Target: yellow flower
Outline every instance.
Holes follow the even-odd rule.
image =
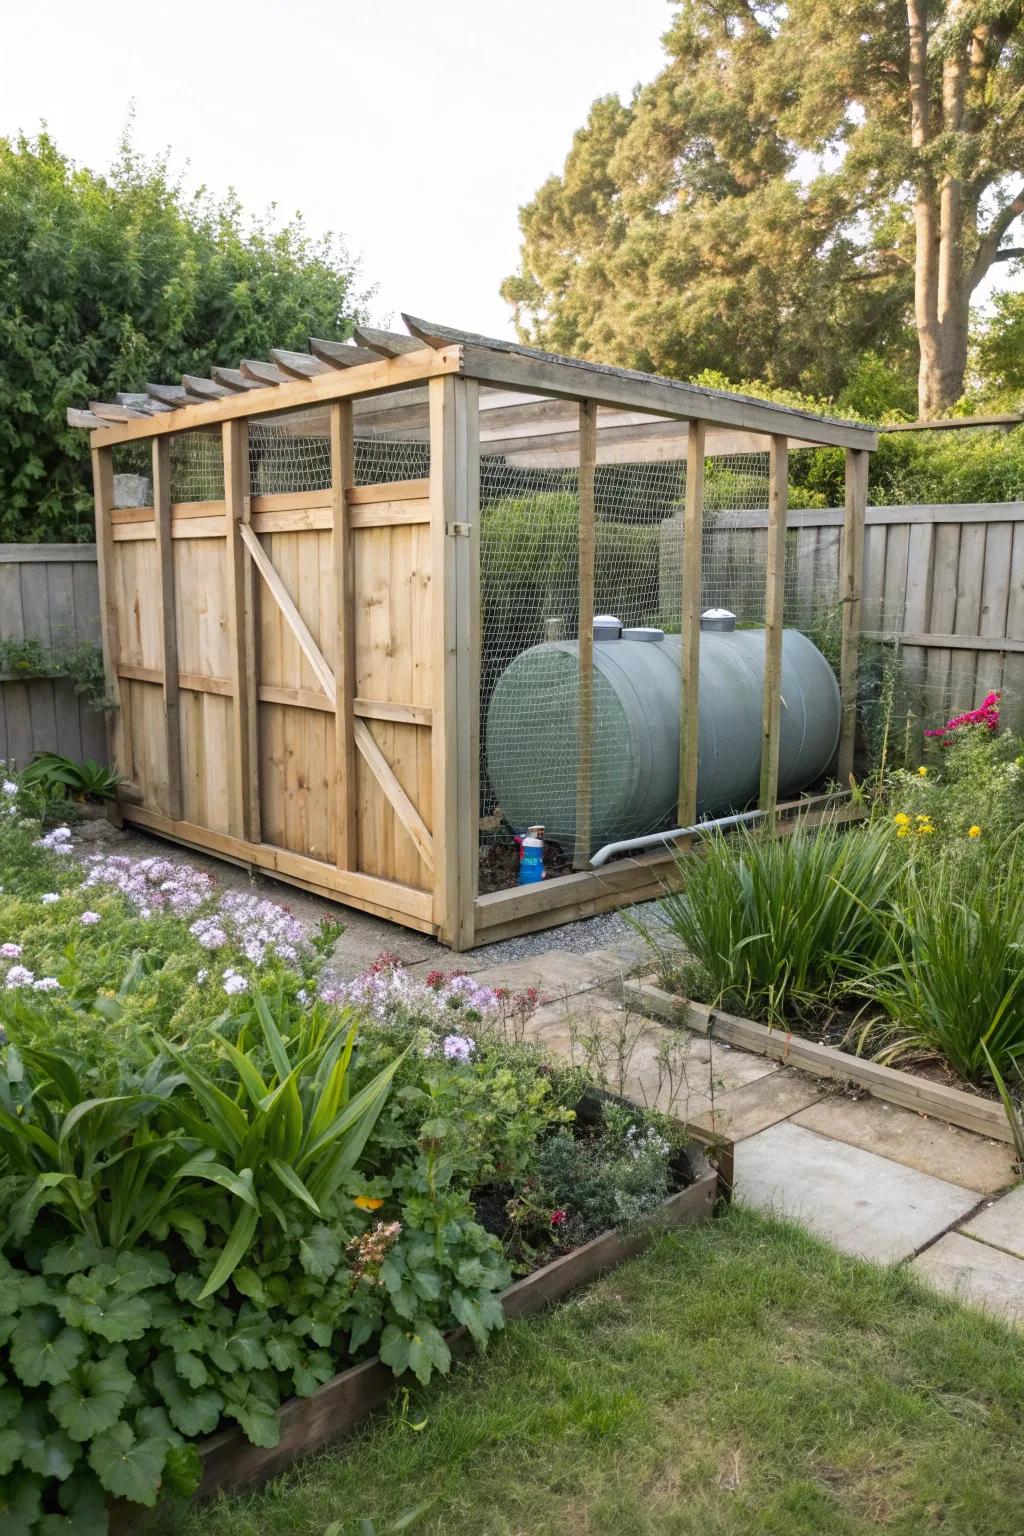
[[[381,1208],[384,1203],[383,1199],[373,1198],[366,1196],[359,1196],[353,1198],[353,1203],[359,1208],[366,1211],[375,1211]]]
[[[918,813],[914,819],[919,823],[930,823],[931,819],[930,815],[922,813]]]
[[[923,765],[918,768],[917,772],[919,776],[923,777],[927,776],[928,772],[928,767]]]
[[[918,835],[924,835],[933,834],[935,830],[934,826],[929,822],[925,822],[917,826],[916,831]]]
[[[968,835],[971,839],[975,839],[981,836],[982,830],[979,825],[975,824],[969,828]]]
[[[893,819],[897,827],[901,828],[908,827],[910,823],[910,816],[902,812],[895,815]]]
[[[896,834],[898,838],[906,837],[909,833],[909,825],[904,825],[902,824],[897,827]]]

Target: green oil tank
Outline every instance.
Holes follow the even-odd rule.
[[[591,831],[593,848],[676,823],[681,677],[680,638],[657,629],[625,629],[612,617],[595,619],[594,640]],[[502,813],[515,830],[542,824],[547,838],[571,848],[575,838],[579,666],[577,641],[551,641],[524,650],[504,671],[493,690],[486,721],[487,770]],[[700,656],[698,814],[714,815],[744,808],[757,796],[760,775],[765,639],[764,629],[736,629],[733,614],[715,609],[702,616]],[[783,632],[779,795],[793,794],[823,776],[835,755],[840,729],[840,697],[834,673],[822,653],[798,630]]]

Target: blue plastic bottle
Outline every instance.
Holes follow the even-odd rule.
[[[519,884],[535,883],[544,879],[544,850],[543,837],[536,834],[543,829],[530,828],[526,835],[519,840],[520,846]]]

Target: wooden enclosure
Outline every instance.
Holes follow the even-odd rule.
[[[312,341],[309,353],[273,352],[271,362],[254,361],[68,413],[73,425],[91,428],[104,651],[111,696],[111,754],[125,778],[120,809],[128,821],[438,937],[456,949],[597,912],[655,892],[669,856],[663,852],[590,869],[579,850],[574,872],[539,885],[479,894],[476,883],[480,786],[480,457],[543,468],[571,464],[578,477],[579,740],[590,740],[595,528],[594,475],[602,463],[684,460],[680,827],[695,821],[702,490],[705,454],[767,449],[770,458],[761,808],[774,809],[777,785],[787,453],[790,446],[835,445],[846,452],[847,490],[841,553],[843,727],[838,772],[845,780],[852,762],[868,452],[876,445],[873,430],[757,400],[549,355],[407,318],[411,336],[359,331],[355,344]],[[146,505],[115,506],[115,471],[126,454],[137,473],[151,488]],[[589,759],[582,752],[577,785],[578,827],[587,827]]]

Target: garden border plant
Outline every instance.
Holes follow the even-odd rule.
[[[379,1380],[390,1383],[408,1373],[425,1385],[470,1338],[481,1346],[503,1323],[512,1262],[537,1283],[512,1286],[511,1298],[555,1296],[642,1245],[659,1211],[680,1222],[710,1215],[719,1179],[677,1156],[683,1133],[652,1112],[605,1102],[598,1122],[571,1133],[584,1078],[522,1041],[524,1021],[536,998],[507,998],[461,974],[412,978],[389,956],[341,988],[317,980],[322,953],[283,908],[238,891],[221,892],[201,870],[161,857],[140,860],[107,851],[77,858],[70,827],[43,828],[31,815],[31,786],[4,777],[0,802],[0,1248],[0,1525],[14,1533],[84,1536],[107,1531],[109,1500],[127,1500],[127,1528],[137,1529],[142,1507],[193,1492],[202,1474],[202,1439],[233,1420],[239,1429],[215,1436],[220,1456],[258,1463],[294,1453],[278,1446],[282,1421],[304,1423],[325,1413],[320,1388],[376,1350]],[[571,1147],[590,1148],[593,1189],[573,1187]],[[609,1200],[627,1227],[586,1243]]]

